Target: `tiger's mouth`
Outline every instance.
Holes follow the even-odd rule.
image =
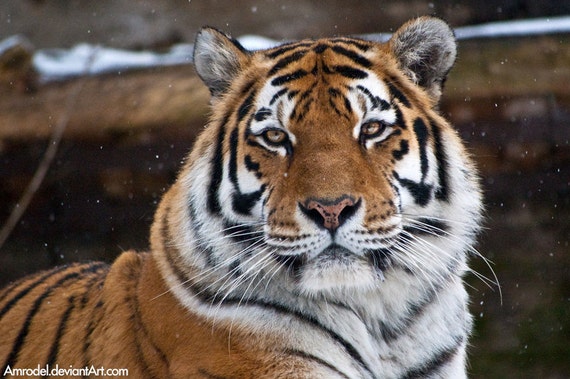
[[[391,264],[389,249],[379,249],[367,251],[365,254],[356,254],[350,250],[335,243],[333,243],[316,256],[309,258],[306,253],[291,255],[273,254],[274,258],[285,267],[287,271],[294,279],[298,280],[308,271],[313,273],[317,273],[322,276],[327,276],[327,271],[336,272],[345,269],[348,271],[357,271],[357,267],[367,267],[369,272],[372,271],[380,281],[385,281],[385,273],[389,268]]]

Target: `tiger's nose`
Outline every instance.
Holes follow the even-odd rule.
[[[344,195],[334,200],[326,199],[308,199],[304,204],[300,204],[300,208],[303,212],[307,216],[318,225],[332,232],[334,232],[354,214],[360,205],[360,200],[356,201],[350,196]]]

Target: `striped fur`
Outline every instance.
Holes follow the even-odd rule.
[[[455,58],[455,42],[450,28],[438,19],[423,17],[406,23],[386,45],[350,38],[305,40],[255,52],[245,51],[238,43],[215,29],[205,28],[198,35],[195,47],[195,69],[212,93],[212,116],[176,181],[160,203],[151,232],[151,253],[126,252],[110,267],[95,263],[55,269],[14,283],[0,294],[0,354],[4,367],[33,367],[39,365],[126,367],[134,378],[465,378],[466,345],[472,324],[462,279],[480,223],[481,199],[476,170],[456,133],[436,109],[443,85]]]

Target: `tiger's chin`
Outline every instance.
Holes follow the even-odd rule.
[[[347,291],[352,292],[367,291],[377,288],[384,279],[384,273],[372,264],[369,259],[355,254],[348,250],[337,245],[332,245],[326,249],[317,256],[307,260],[297,269],[296,278],[296,283],[301,292],[309,296],[331,292],[343,292]]]

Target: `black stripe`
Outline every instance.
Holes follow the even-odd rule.
[[[346,96],[343,95],[344,100],[344,104],[346,109],[348,113],[352,113],[352,107],[349,100]]]
[[[211,178],[208,190],[208,208],[211,213],[218,214],[221,212],[221,208],[218,197],[219,190],[223,176],[223,144],[225,136],[225,127],[229,119],[227,115],[219,126],[218,124],[218,133],[214,155],[211,161],[212,170],[211,173]]]
[[[209,265],[212,266],[216,264],[213,252],[210,246],[207,245],[205,237],[202,234],[199,229],[199,223],[195,221],[200,219],[194,205],[193,201],[188,201],[188,211],[190,215],[190,219],[194,222],[190,222],[190,227],[195,236],[197,236],[197,246],[199,250],[206,258]],[[163,237],[162,241],[171,241],[170,237],[168,233],[168,229],[167,218],[169,214],[169,207],[165,208],[164,216],[162,222],[161,234]],[[167,242],[163,245],[169,246],[169,242]]]
[[[15,289],[16,288],[22,284],[25,280],[20,279],[14,282],[13,282],[1,289],[0,296],[0,305],[8,295],[12,293]],[[31,278],[24,278],[27,280],[31,280]]]
[[[239,49],[242,53],[247,54],[251,54],[251,52],[243,47],[243,46],[239,41],[239,40],[229,37],[225,36],[232,42],[233,45]]]
[[[152,372],[151,367],[147,362],[148,362],[140,346],[139,332],[151,347],[166,368],[168,365],[168,359],[166,355],[154,342],[151,338],[147,329],[141,318],[140,306],[139,299],[137,295],[139,293],[138,288],[141,280],[139,276],[132,279],[136,281],[134,292],[130,298],[130,303],[132,304],[133,326],[132,328],[135,332],[135,337],[137,345],[138,354],[146,369],[146,372]],[[152,377],[156,377],[153,374]]]
[[[295,52],[288,56],[283,58],[276,63],[270,70],[267,75],[269,76],[273,76],[275,74],[279,71],[285,68],[290,64],[300,59],[305,56],[308,50],[301,50]]]
[[[90,311],[89,314],[89,321],[87,325],[83,343],[82,345],[83,367],[90,366],[89,350],[91,343],[91,336],[95,328],[97,312],[102,306],[102,301],[98,301]],[[99,296],[90,290],[95,287],[98,287],[99,293],[101,292],[108,270],[103,275],[95,277],[87,285],[80,304],[82,309],[85,307],[90,297]]]
[[[79,271],[66,274],[56,282],[45,290],[36,300],[33,304],[27,315],[15,341],[14,342],[10,353],[3,366],[2,373],[7,366],[14,366],[17,357],[24,344],[30,328],[33,319],[39,310],[44,300],[51,295],[53,291],[61,287],[66,282],[75,279],[81,278],[81,275],[88,273],[94,273],[101,268],[107,265],[103,263],[96,263],[81,267]]]
[[[385,100],[381,99],[379,96],[375,96],[365,87],[359,84],[356,88],[364,94],[368,98],[372,105],[371,109],[375,109],[377,108],[381,110],[386,110],[390,108],[390,104]]]
[[[273,105],[276,101],[288,91],[288,89],[284,88],[280,90],[274,95],[270,101],[269,105]]]
[[[400,103],[405,106],[409,108],[411,108],[411,104],[408,98],[404,95],[402,91],[396,87],[394,83],[390,81],[386,81],[387,86],[388,84],[389,90],[395,99],[399,100]]]
[[[404,178],[400,178],[398,174],[393,170],[393,175],[396,180],[403,186],[407,189],[414,198],[415,203],[423,207],[428,204],[432,197],[432,192],[433,186],[427,184],[423,182],[417,182]]]
[[[329,95],[334,98],[341,96],[341,91],[336,88],[332,87],[328,89]]]
[[[329,45],[322,43],[320,43],[314,47],[313,50],[314,52],[318,54],[322,54],[325,50],[329,48]]]
[[[87,304],[92,294],[91,290],[92,286],[96,283],[101,283],[101,287],[102,285],[102,281],[104,281],[106,274],[102,277],[96,276],[89,280],[87,284],[85,285],[83,294],[80,300],[80,309],[83,309]]]
[[[296,96],[298,95],[300,91],[296,90],[292,90],[288,92],[287,97],[290,101],[291,100]],[[312,88],[317,84],[313,83],[314,84],[310,87]]]
[[[230,155],[228,176],[233,185],[234,189],[232,200],[232,208],[237,213],[250,216],[251,210],[260,199],[265,187],[264,184],[259,190],[245,194],[241,193],[239,186],[237,174],[238,168],[237,150],[239,142],[238,139],[238,129],[236,126],[230,135]]]
[[[314,43],[310,42],[295,42],[293,43],[285,44],[278,47],[272,50],[269,50],[266,54],[267,57],[272,59],[277,58],[277,57],[297,48],[304,47],[308,47],[312,45]]]
[[[419,151],[421,168],[422,178],[422,182],[424,181],[429,167],[428,163],[427,150],[427,146],[429,134],[428,130],[424,121],[420,118],[416,118],[414,122],[413,127],[417,140],[419,147]]]
[[[19,292],[9,301],[8,301],[0,311],[0,319],[20,300],[39,285],[43,283],[48,279],[58,273],[73,266],[60,266],[48,271],[42,275],[35,281],[25,288]],[[24,281],[28,280],[25,277]]]
[[[279,86],[292,81],[303,78],[309,74],[308,72],[302,69],[300,69],[291,73],[276,77],[270,82],[274,86]]]
[[[330,106],[337,115],[349,119],[349,116],[341,111],[337,106],[335,102],[334,97],[330,97],[329,100],[329,104]]]
[[[366,68],[370,68],[372,65],[370,61],[366,58],[355,52],[340,46],[336,45],[332,47],[333,51],[346,57],[353,61],[355,63]]]
[[[405,374],[400,377],[400,379],[420,379],[428,377],[438,373],[439,370],[453,359],[457,353],[463,342],[463,337],[457,337],[454,345],[444,350],[438,352],[430,359],[418,367],[408,370]]]
[[[309,111],[310,107],[314,102],[315,101],[313,98],[309,98],[311,99],[306,100],[301,111],[298,116],[297,119],[298,122],[302,121]],[[289,150],[292,151],[292,149]]]
[[[332,68],[334,68],[334,72],[335,72],[345,77],[352,79],[363,79],[369,76],[368,75],[365,71],[363,71],[350,66],[344,65],[336,65]]]
[[[333,38],[332,37],[331,42],[338,43],[343,43],[355,47],[364,52],[368,51],[370,48],[370,44],[369,44],[365,41],[353,38],[347,37],[336,37],[338,38]]]
[[[395,120],[394,125],[403,129],[407,129],[407,126],[404,120],[403,115],[400,108],[397,104],[393,104],[393,109],[394,107],[396,119]]]
[[[228,271],[234,279],[239,279],[243,274],[243,272],[241,268],[241,261],[238,259],[234,259],[228,266]]]
[[[244,96],[245,96],[245,94],[249,92],[256,83],[257,81],[256,79],[252,79],[241,86],[239,92],[239,96],[240,98]]]
[[[172,241],[172,237],[168,228],[161,228],[162,241],[165,241],[162,246],[166,253],[166,259],[169,266],[184,290],[191,291],[192,289],[185,285],[190,282],[185,273],[178,266],[174,259],[175,256],[180,256],[179,252],[175,248],[169,241]],[[204,242],[204,236],[198,235],[201,241],[199,244],[200,252],[206,256],[207,263],[210,267],[214,267],[218,264],[215,259],[212,249]],[[166,223],[166,218],[169,212],[164,211],[163,223]],[[193,296],[193,292],[189,295]]]
[[[400,141],[400,146],[398,150],[393,150],[392,152],[393,158],[397,160],[401,160],[409,151],[409,144],[407,140],[403,139],[401,140]]]
[[[314,90],[317,85],[316,81],[312,83],[310,87],[298,95],[298,102],[299,103],[312,97]],[[289,97],[290,101],[292,99],[291,94],[295,95],[299,93],[299,91],[292,91]]]
[[[68,306],[61,318],[54,341],[52,343],[46,364],[50,366],[54,365],[56,363],[60,345],[61,339],[66,330],[68,321],[71,314],[75,307],[74,301],[74,297],[72,295],[68,300]]]
[[[259,180],[262,176],[262,173],[258,170],[260,170],[260,164],[257,162],[253,161],[253,160],[250,155],[245,155],[244,160],[244,164],[247,170],[254,173]]]
[[[255,121],[259,122],[263,121],[272,116],[272,110],[268,108],[264,107],[263,107],[257,111],[254,116]]]
[[[237,113],[237,122],[238,122],[242,121],[251,109],[252,107],[253,100],[256,95],[256,91],[255,90],[251,90],[249,94],[244,100],[239,107]]]
[[[232,201],[232,209],[237,213],[244,215],[250,215],[252,209],[255,205],[260,199],[264,189],[265,189],[265,185],[263,185],[260,190],[250,193],[245,194],[239,193],[234,193]]]
[[[324,366],[343,378],[350,379],[350,376],[342,372],[332,364],[318,357],[300,350],[287,349],[283,353],[290,355],[300,357],[305,360],[312,361],[319,365]]]
[[[312,92],[312,88],[309,90],[302,94],[300,98],[295,105],[290,115],[290,119],[298,122],[302,121],[309,110],[310,106],[314,101],[314,99],[310,97],[308,98],[304,95],[308,95],[307,92]]]
[[[449,201],[449,182],[448,177],[449,167],[448,158],[442,138],[440,126],[432,120],[430,120],[431,128],[433,136],[434,142],[435,155],[438,166],[438,171],[439,187],[436,192],[435,195],[438,200],[445,201]]]
[[[379,107],[380,105],[379,101],[379,97],[372,95],[372,93],[365,87],[361,85],[357,85],[356,88],[361,92],[368,98],[372,105],[371,109],[374,109]]]

